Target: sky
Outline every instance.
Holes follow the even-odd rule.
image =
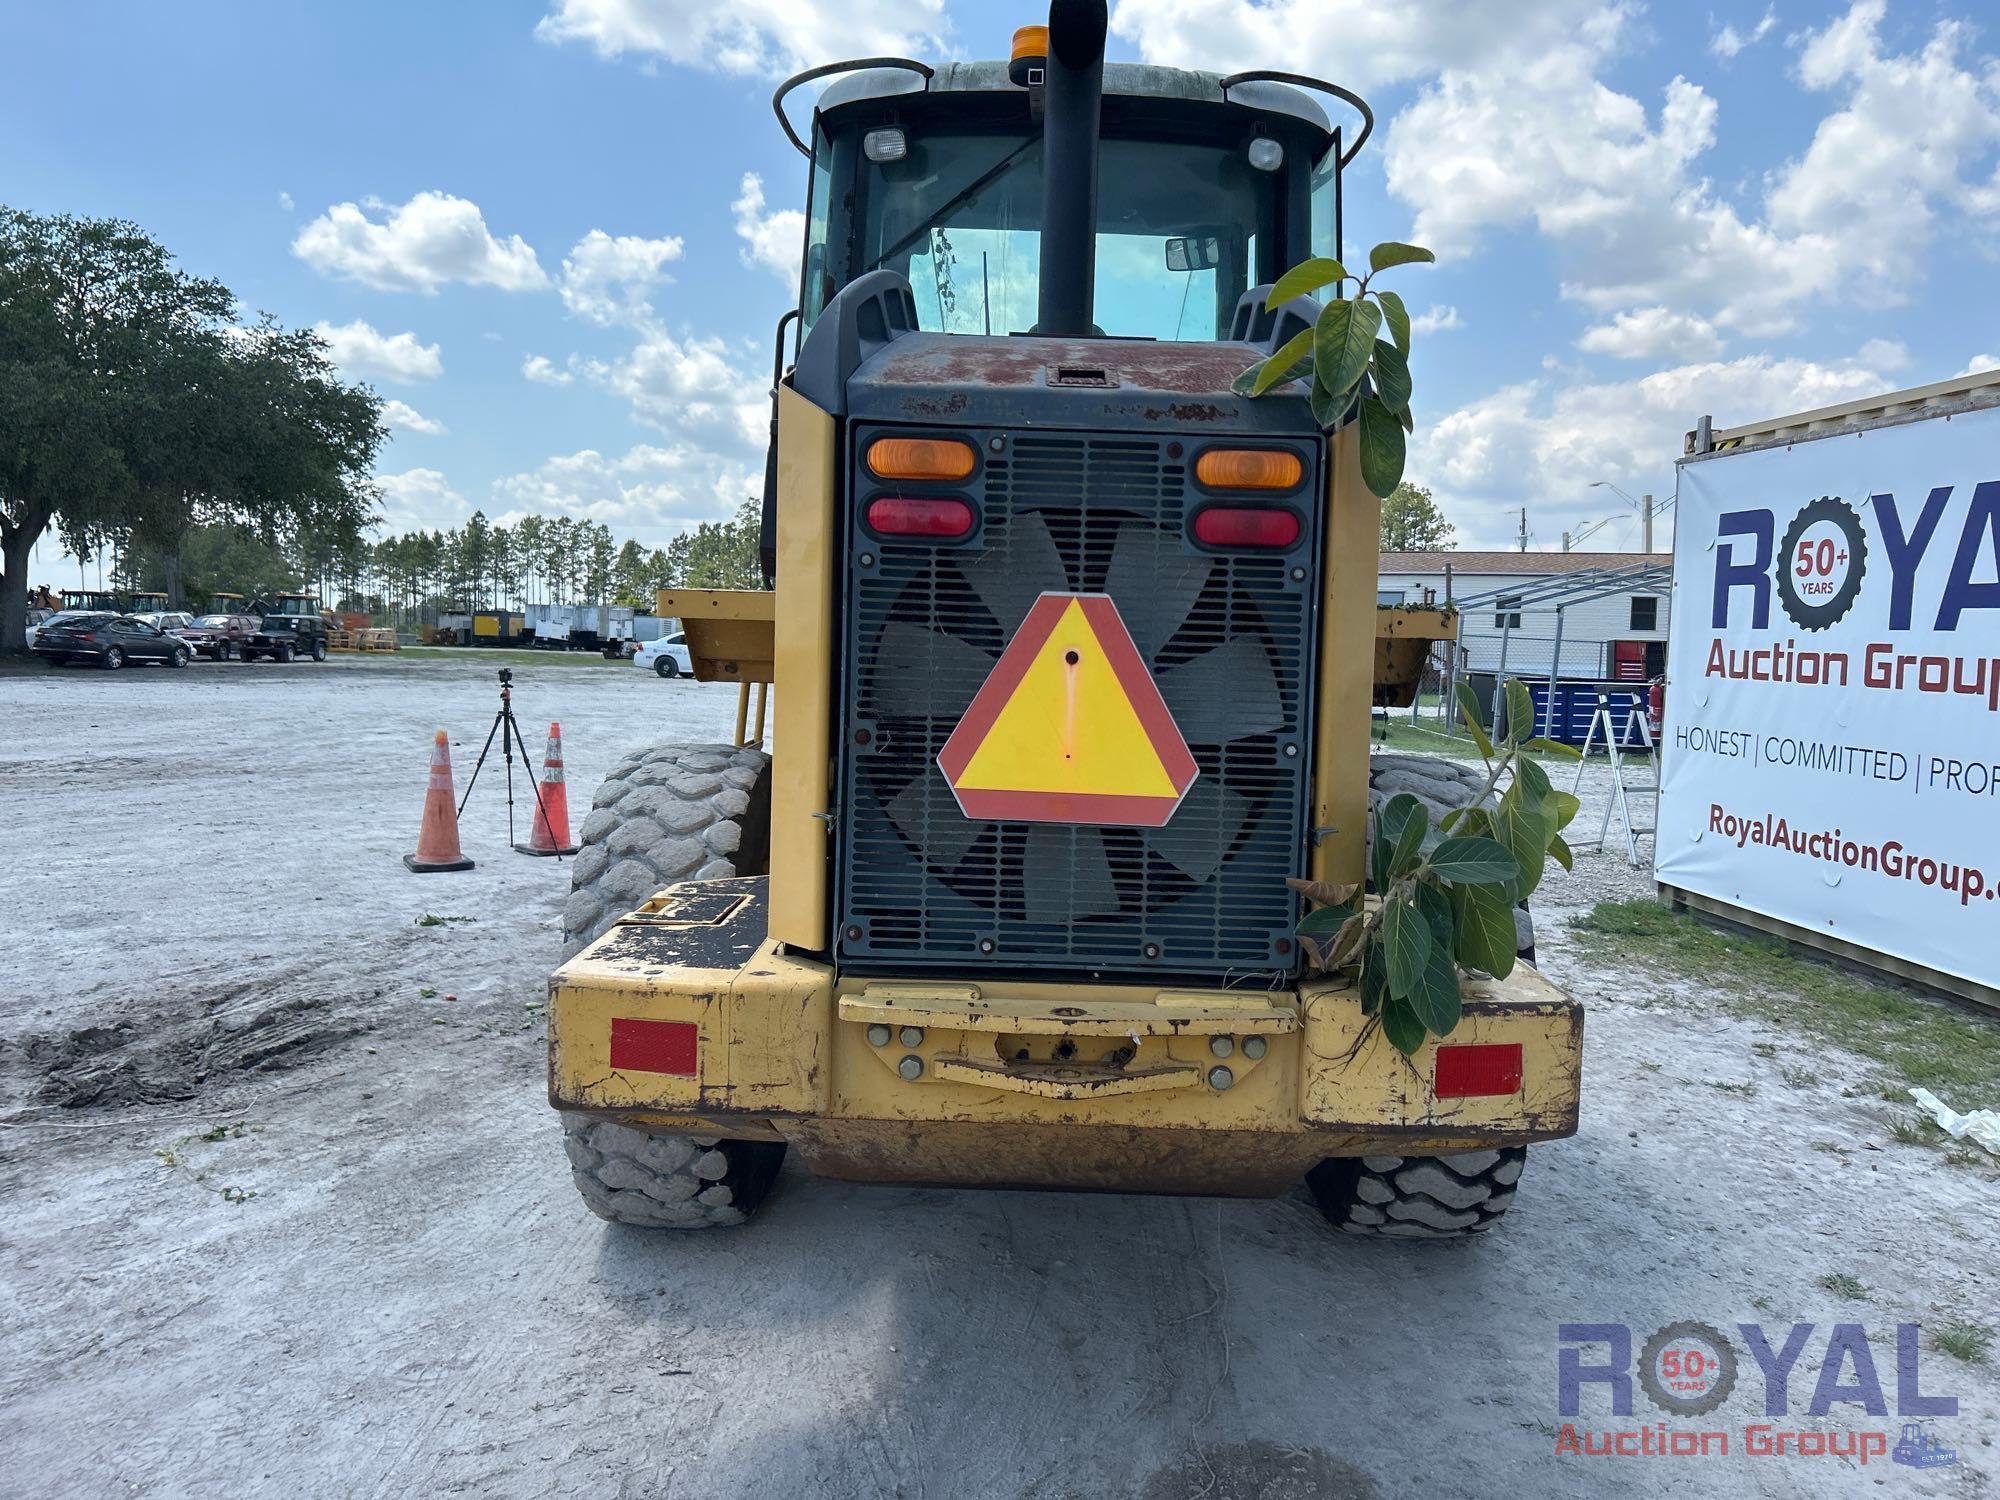
[[[1035,11],[941,0],[343,0],[338,6],[293,0],[71,0],[0,9],[0,201],[32,211],[131,218],[255,310],[322,331],[344,371],[381,392],[392,431],[377,465],[385,532],[536,512],[584,515],[653,547],[697,521],[722,517],[761,485],[773,327],[795,298],[807,166],[778,133],[769,94],[788,71],[844,57],[897,53],[935,60],[1005,56],[1010,32]],[[1346,180],[1349,253],[1378,239],[1414,240],[1439,256],[1397,279],[1417,318],[1412,479],[1433,489],[1464,546],[1513,546],[1525,507],[1532,548],[1599,522],[1586,546],[1636,549],[1637,517],[1614,489],[1670,497],[1682,433],[1705,413],[1727,426],[2000,364],[2000,15],[1969,0],[1693,5],[1614,0],[1113,0],[1111,57],[1209,69],[1278,68],[1336,80],[1367,95],[1382,124]]]

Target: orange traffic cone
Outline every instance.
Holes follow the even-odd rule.
[[[538,856],[573,855],[579,848],[570,841],[560,725],[552,721],[549,730],[542,773],[537,789],[537,807],[529,843],[514,845],[518,852]]]
[[[424,873],[469,870],[475,862],[463,856],[460,846],[448,741],[445,730],[438,729],[435,736],[417,851],[402,858],[412,872]]]

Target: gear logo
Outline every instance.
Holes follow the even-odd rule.
[[[1732,1345],[1719,1330],[1703,1322],[1685,1320],[1671,1323],[1656,1331],[1643,1346],[1639,1362],[1639,1382],[1657,1407],[1677,1416],[1699,1416],[1716,1410],[1727,1398],[1737,1382],[1737,1357]]]
[[[1809,632],[1825,631],[1846,616],[1855,602],[1866,570],[1867,542],[1859,515],[1839,497],[1822,496],[1802,507],[1787,529],[1777,559],[1777,589],[1784,611],[1797,626]]]

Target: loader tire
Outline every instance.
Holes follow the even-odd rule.
[[[574,955],[660,889],[679,881],[766,874],[769,867],[769,757],[763,751],[724,745],[675,745],[658,746],[625,757],[603,781],[579,830],[579,850],[572,863],[572,889],[563,912],[564,960]]]
[[[1381,1237],[1440,1240],[1459,1239],[1485,1232],[1504,1215],[1515,1194],[1515,1185],[1525,1164],[1526,1147],[1514,1146],[1443,1156],[1333,1158],[1323,1162],[1307,1174],[1306,1181],[1324,1217],[1342,1232]]]
[[[1372,847],[1379,812],[1391,797],[1404,792],[1415,796],[1424,807],[1434,828],[1446,813],[1474,804],[1486,785],[1486,773],[1470,764],[1439,757],[1377,752],[1370,756],[1368,838]],[[1515,916],[1518,955],[1531,963],[1535,960],[1532,916],[1524,903],[1516,909]]]
[[[774,1182],[787,1148],[784,1142],[726,1140],[661,1133],[577,1112],[563,1112],[562,1121],[573,1180],[586,1205],[602,1219],[639,1228],[704,1229],[740,1224],[756,1210]]]

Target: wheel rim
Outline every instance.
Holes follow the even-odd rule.
[[[179,668],[185,668],[189,664],[190,656],[186,648],[180,648],[174,654],[174,665]]]
[[[106,654],[106,663],[107,669],[117,669],[121,667],[123,662],[123,656],[121,651],[115,647],[109,649]]]

